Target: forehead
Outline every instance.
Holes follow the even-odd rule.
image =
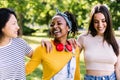
[[[105,19],[105,18],[104,14],[100,13],[96,13],[95,15],[94,13],[94,19],[98,19],[97,20],[101,19]]]
[[[15,16],[12,14],[11,13],[9,20],[10,21],[16,21],[17,20]]]
[[[52,21],[58,20],[56,21],[65,21],[65,20],[62,16],[58,15],[56,15],[52,18]]]

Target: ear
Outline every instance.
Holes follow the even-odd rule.
[[[68,27],[70,26],[67,26],[68,30],[68,33],[71,29]]]
[[[4,32],[4,28],[2,28],[2,34]]]

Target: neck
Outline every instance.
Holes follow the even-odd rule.
[[[54,39],[54,42],[57,43],[63,43],[61,44],[65,45],[67,41],[67,39],[57,40],[59,39]]]
[[[97,33],[99,34],[96,35],[100,36],[104,36],[104,34]]]
[[[9,44],[10,40],[10,38],[2,38],[0,41],[0,46],[4,46],[8,44]]]

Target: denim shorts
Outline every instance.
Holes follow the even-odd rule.
[[[116,75],[114,71],[111,75],[101,76],[97,76],[87,75],[87,73],[84,77],[84,80],[117,80],[116,77]]]

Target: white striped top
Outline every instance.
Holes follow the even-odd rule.
[[[1,47],[0,48],[0,80],[26,80],[25,75],[25,60],[24,62],[25,58],[24,60],[25,55],[29,53],[32,49],[31,48],[23,39],[19,38],[13,38],[8,45]]]

